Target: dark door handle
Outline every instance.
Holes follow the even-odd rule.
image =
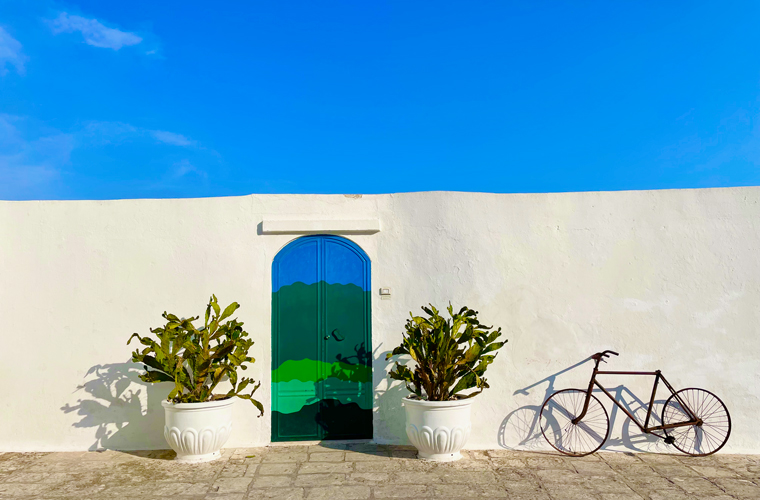
[[[339,334],[339,330],[337,329],[336,329],[332,331],[332,336],[339,342],[344,340],[344,337]]]

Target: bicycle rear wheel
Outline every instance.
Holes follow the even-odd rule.
[[[541,431],[549,444],[561,453],[573,456],[585,456],[598,450],[606,440],[609,430],[609,419],[605,408],[595,396],[591,395],[587,412],[581,421],[576,424],[572,422],[582,411],[585,403],[587,391],[576,389],[567,389],[553,393],[543,405],[540,416]]]
[[[678,398],[699,418],[704,422],[700,425],[692,425],[668,429],[664,429],[666,436],[673,438],[673,444],[679,451],[694,456],[705,456],[716,452],[724,446],[728,439],[731,429],[731,420],[727,409],[721,400],[709,391],[696,388],[688,388],[679,391],[669,397],[663,408],[662,417],[663,425],[672,424],[691,420],[691,415],[682,405]]]

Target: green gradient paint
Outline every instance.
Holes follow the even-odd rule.
[[[272,441],[372,438],[372,433],[371,302],[369,289],[370,261],[360,248],[348,240],[333,236],[308,236],[296,240],[282,249],[273,262],[272,333]]]
[[[360,364],[350,364],[342,362],[336,362],[330,363],[305,359],[300,360],[289,360],[285,361],[272,371],[272,379],[273,383],[280,382],[286,382],[294,380],[317,382],[329,378],[333,378],[344,381],[357,382],[371,382],[371,378],[372,374],[371,367]],[[314,373],[319,373],[320,378],[314,379]]]

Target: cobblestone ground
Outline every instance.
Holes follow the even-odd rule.
[[[582,458],[571,458],[549,453],[503,451],[471,451],[459,462],[438,464],[417,460],[413,448],[364,444],[289,446],[248,449],[227,449],[220,460],[206,464],[184,465],[172,461],[174,454],[169,451],[140,452],[0,453],[0,498],[101,499],[138,498],[207,499],[332,499],[439,498],[588,499],[610,500],[627,499],[760,499],[760,455],[720,455],[698,458],[677,455],[602,453]]]

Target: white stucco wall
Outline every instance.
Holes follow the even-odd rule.
[[[622,353],[605,368],[627,370],[661,370],[676,387],[700,386],[719,394],[733,415],[733,431],[725,452],[760,452],[756,421],[760,408],[760,188],[548,194],[483,194],[438,192],[367,196],[261,195],[227,198],[167,200],[0,202],[0,375],[4,382],[0,410],[0,451],[164,448],[162,400],[169,390],[140,383],[126,341],[130,334],[160,324],[164,309],[181,315],[200,314],[212,292],[223,302],[240,301],[239,315],[256,342],[252,354],[258,360],[247,373],[263,382],[257,396],[269,408],[271,262],[277,252],[297,235],[261,233],[261,220],[380,220],[380,233],[349,235],[372,259],[374,374],[376,391],[375,440],[384,443],[405,442],[401,388],[387,383],[385,353],[398,343],[407,313],[426,303],[467,305],[479,310],[482,321],[502,327],[509,342],[486,375],[492,388],[476,399],[470,448],[546,448],[533,422],[546,395],[556,389],[587,386],[591,363],[577,365],[597,350],[610,348]],[[259,419],[251,405],[241,401],[235,406],[235,429],[227,447],[268,444],[270,433],[269,413]],[[609,449],[634,450],[663,449],[614,412]],[[607,378],[609,389],[624,383],[641,398],[648,399],[648,381]],[[379,300],[378,288],[391,287],[392,300]],[[621,398],[632,403],[633,397],[620,389]]]

